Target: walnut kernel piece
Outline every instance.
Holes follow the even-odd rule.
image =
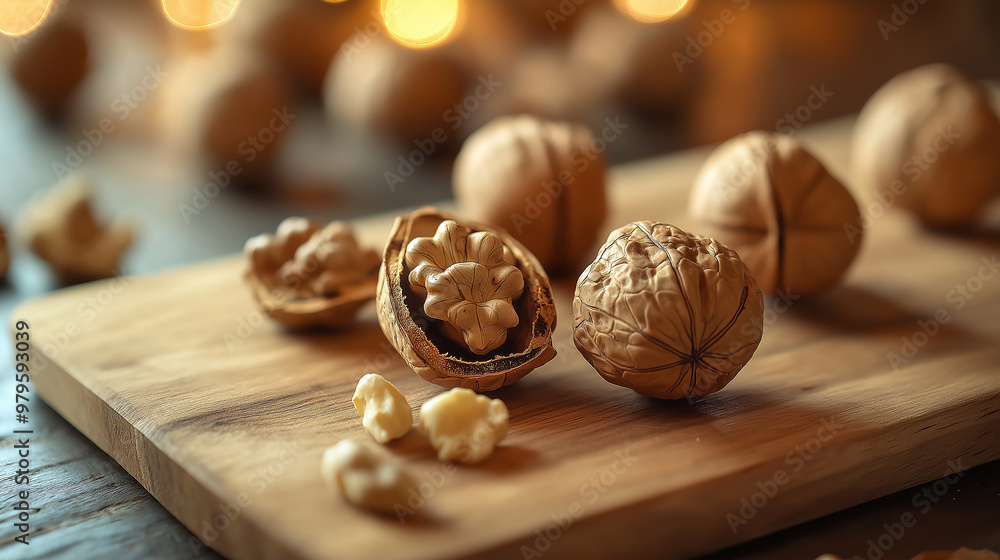
[[[852,195],[825,167],[796,140],[776,133],[751,132],[726,141],[705,162],[694,184],[689,209],[704,233],[725,243],[737,251],[765,293],[783,292],[797,297],[821,294],[838,283],[857,255],[863,236],[859,225],[860,211]]]
[[[352,401],[357,411],[363,418],[362,422],[365,429],[378,443],[384,444],[404,436],[408,433],[413,422],[412,412],[406,399],[393,384],[378,374],[370,373],[363,376],[358,382]]]
[[[606,216],[605,180],[606,163],[604,156],[590,148],[595,137],[586,127],[566,122],[544,121],[532,115],[497,118],[475,132],[463,145],[454,165],[454,192],[463,213],[472,219],[492,224],[505,230],[536,255],[547,271],[553,274],[576,274],[586,262],[597,242],[601,224]]]
[[[604,379],[651,397],[670,399],[703,396],[724,388],[750,359],[759,344],[763,330],[763,298],[755,280],[736,252],[713,239],[689,234],[671,225],[646,221],[631,223],[612,232],[594,262],[579,278],[574,299],[574,344]]]
[[[509,413],[507,407],[500,399],[493,399],[464,388],[454,388],[447,392],[436,396],[421,405],[418,430],[429,438],[441,461],[456,461],[467,464],[479,463],[490,456],[499,442],[507,436]]]
[[[339,492],[348,502],[358,507],[380,513],[392,514],[397,504],[405,503],[410,491],[416,488],[416,482],[400,463],[372,447],[352,440],[342,440],[324,452],[321,465],[321,475],[331,491]]]
[[[523,275],[514,264],[514,258],[497,235],[489,232],[476,232],[451,220],[444,220],[439,226],[434,236],[413,239],[407,246],[403,259],[410,272],[408,278],[413,291],[425,294],[424,311],[428,316],[445,322],[444,333],[458,343],[463,343],[476,354],[483,355],[505,343],[508,329],[518,324],[518,317],[511,300],[522,296],[524,285]]]
[[[376,273],[379,262],[377,253],[358,244],[349,225],[342,222],[333,222],[322,229],[313,221],[299,217],[289,217],[282,222],[274,235],[262,234],[248,240],[244,250],[249,266],[245,278],[256,301],[268,315],[292,328],[324,327],[341,327],[351,322],[359,309],[375,296]]]
[[[926,225],[934,227],[957,227],[975,222],[989,202],[1000,194],[1000,121],[987,90],[949,65],[933,64],[898,75],[877,91],[865,105],[855,125],[852,146],[852,172],[862,188],[876,190],[916,216]]]
[[[62,284],[73,284],[112,277],[118,272],[121,257],[131,244],[134,237],[134,228],[125,222],[117,222],[107,225],[98,222],[94,216],[91,201],[92,197],[89,181],[81,175],[71,175],[32,201],[24,211],[19,227],[19,234],[31,250],[49,265]]]
[[[1,226],[0,228],[0,280],[6,277],[10,262],[10,255],[7,242],[7,234]]]
[[[484,224],[462,221],[431,208],[424,208],[397,218],[385,249],[379,276],[377,302],[379,323],[386,337],[413,370],[423,379],[447,387],[461,386],[478,391],[489,391],[514,382],[553,357],[552,334],[556,321],[555,308],[547,275],[531,253],[503,231]],[[449,267],[446,262],[468,259],[470,255],[487,262],[476,261],[453,270],[454,274],[442,275]],[[447,251],[431,240],[439,231],[454,242]],[[407,263],[407,254],[412,242],[420,237],[429,239],[412,246],[416,250]],[[514,309],[516,321],[510,320],[508,304]],[[470,316],[473,311],[477,321],[485,319],[487,324],[475,323]],[[442,224],[449,221],[456,223],[441,229]],[[473,350],[493,347],[481,354]],[[437,285],[432,279],[436,275],[440,281]],[[518,290],[518,275],[523,286]],[[463,246],[465,252],[457,258]]]

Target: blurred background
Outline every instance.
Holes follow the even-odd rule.
[[[950,62],[976,79],[1000,76],[1000,6],[989,0],[348,0],[339,2],[316,0],[15,0],[0,7],[0,120],[0,222],[10,229],[26,199],[70,175],[86,174],[96,191],[98,213],[132,216],[141,233],[125,264],[126,272],[144,271],[239,250],[246,237],[273,228],[284,215],[305,214],[324,219],[351,217],[450,198],[451,165],[464,137],[498,115],[524,112],[585,123],[598,132],[627,126],[628,133],[606,147],[612,165],[720,141],[753,128],[793,133],[801,127],[858,111],[871,93],[894,74],[932,61]],[[11,281],[38,268],[25,251],[17,251]]]

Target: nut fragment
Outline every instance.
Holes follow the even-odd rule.
[[[606,213],[604,156],[590,148],[594,135],[583,126],[564,122],[544,121],[532,116],[500,117],[477,131],[465,142],[455,163],[454,174],[455,195],[464,214],[475,220],[493,224],[505,230],[527,247],[551,274],[577,273],[591,253]]]
[[[315,222],[302,217],[289,217],[282,222],[274,235],[263,234],[247,240],[244,251],[250,267],[245,276],[255,299],[269,316],[293,328],[301,328],[317,326],[340,327],[350,323],[359,309],[375,296],[376,271],[379,264],[378,255],[371,249],[361,247],[357,242],[349,225],[342,222],[333,222],[321,229]]]
[[[389,458],[386,454],[371,447],[352,440],[342,440],[324,452],[321,465],[321,474],[330,490],[340,492],[349,503],[359,507],[381,513],[393,513],[396,504],[405,504],[411,490],[416,489],[416,482],[399,462]]]
[[[637,221],[613,231],[592,265],[579,277],[574,300],[574,342],[582,354],[606,380],[648,396],[667,399],[708,395],[725,387],[750,359],[761,339],[763,328],[763,297],[751,273],[733,250],[713,239],[689,234],[669,224]]]
[[[1,226],[0,229],[0,280],[4,279],[6,276],[10,262],[10,255],[7,243],[7,234]]]
[[[931,227],[952,227],[966,225],[975,220],[990,201],[1000,193],[1000,119],[991,105],[989,92],[948,65],[936,64],[916,69],[893,78],[874,94],[865,106],[856,123],[852,146],[852,163],[854,175],[863,187],[879,190]]]
[[[354,406],[363,419],[362,424],[378,443],[384,444],[401,437],[408,433],[413,421],[411,409],[405,398],[394,385],[378,374],[370,373],[363,376],[359,381],[352,399]]]
[[[509,412],[505,404],[499,399],[493,399],[464,388],[453,388],[448,392],[435,396],[421,406],[419,418],[419,431],[428,436],[441,461],[457,461],[467,464],[482,462],[492,454],[496,445],[507,436]]]
[[[698,221],[702,231],[734,248],[749,267],[764,293],[780,291],[793,296],[806,296],[822,293],[838,283],[858,253],[862,234],[859,209],[851,194],[796,140],[776,133],[752,132],[734,138],[720,146],[707,160],[695,181],[690,202],[690,212]]]
[[[19,227],[19,234],[32,251],[48,264],[62,284],[72,284],[112,277],[118,272],[120,258],[133,241],[134,233],[132,226],[123,222],[115,222],[107,226],[98,222],[92,212],[90,184],[82,175],[72,175],[37,198],[25,209]]]
[[[447,387],[461,386],[480,391],[489,391],[514,382],[555,356],[551,338],[556,320],[555,309],[548,277],[532,254],[504,232],[482,224],[460,221],[429,207],[397,218],[387,243],[379,276],[377,301],[379,322],[384,334],[412,369],[425,380]],[[517,290],[519,276],[523,287]]]

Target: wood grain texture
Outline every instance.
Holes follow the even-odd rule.
[[[349,400],[355,383],[366,371],[377,370],[397,385],[415,408],[442,389],[424,382],[407,369],[382,336],[371,308],[356,328],[333,334],[294,335],[258,318],[240,278],[240,260],[230,259],[131,280],[116,294],[104,283],[79,287],[24,304],[11,317],[29,319],[36,340],[51,341],[72,322],[79,330],[62,348],[36,345],[36,387],[54,408],[115,459],[196,535],[232,558],[523,558],[527,546],[549,558],[648,555],[681,558],[709,552],[944,475],[953,463],[968,467],[1000,458],[1000,343],[1000,277],[982,281],[972,299],[957,310],[952,291],[972,278],[1000,249],[997,237],[945,237],[920,231],[906,216],[890,211],[875,220],[859,259],[843,286],[819,301],[796,301],[786,312],[778,300],[769,302],[765,336],[755,358],[726,390],[699,401],[657,402],[604,382],[573,348],[570,337],[572,280],[555,284],[559,322],[554,360],[511,387],[495,392],[511,409],[511,434],[491,460],[474,468],[443,469],[426,441],[413,432],[390,447],[427,483],[427,505],[405,523],[361,513],[327,493],[317,471],[322,450],[344,437],[367,438]],[[687,186],[707,152],[693,152],[616,171],[607,230],[634,219],[675,220],[682,228]],[[949,318],[897,372],[887,359],[941,310]],[[840,123],[813,146],[834,171],[843,173],[846,124]],[[776,477],[786,482],[734,532],[727,518]],[[377,243],[389,230],[388,216],[364,222],[361,236]],[[89,322],[77,309],[90,296],[106,302]],[[553,523],[578,513],[565,530]]]

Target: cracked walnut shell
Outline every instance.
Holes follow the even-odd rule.
[[[351,322],[358,310],[375,296],[376,273],[379,263],[378,255],[371,249],[361,247],[357,242],[349,225],[342,222],[334,222],[321,229],[319,225],[307,218],[291,217],[282,221],[274,235],[262,234],[248,240],[244,250],[249,266],[245,278],[256,301],[269,316],[293,328],[324,327],[341,327]]]
[[[107,225],[99,222],[93,214],[90,185],[85,177],[80,175],[71,175],[33,201],[25,210],[19,226],[19,234],[32,251],[47,263],[61,283],[67,285],[113,277],[118,272],[121,257],[131,244],[135,235],[133,227],[126,223],[117,221]]]
[[[713,239],[687,233],[671,225],[646,221],[630,223],[612,232],[594,262],[580,275],[574,300],[574,341],[579,350],[605,380],[648,396],[665,399],[703,396],[724,388],[750,359],[761,340],[763,329],[763,298],[754,278],[735,251]]]
[[[482,224],[457,220],[432,208],[424,208],[397,218],[386,246],[379,275],[377,301],[379,322],[385,335],[411,368],[423,379],[447,387],[464,387],[479,391],[489,391],[513,383],[554,356],[551,337],[557,319],[548,278],[537,259],[519,243],[501,230]]]
[[[853,261],[861,245],[860,211],[852,195],[823,165],[796,140],[776,133],[752,132],[735,137],[723,144],[708,158],[695,181],[689,207],[691,215],[698,220],[700,230],[734,248],[752,272],[764,293],[782,292],[791,296],[807,296],[820,294],[837,284]]]

